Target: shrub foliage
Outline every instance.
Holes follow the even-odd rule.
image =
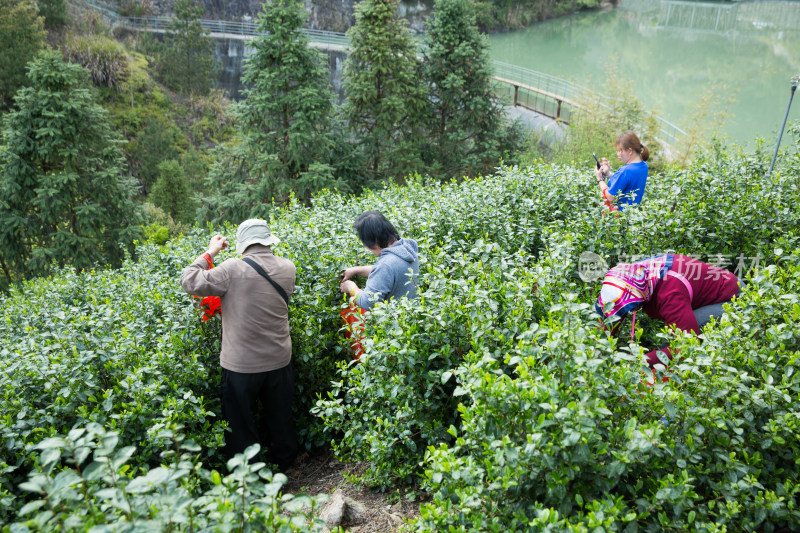
[[[99,36],[72,36],[67,41],[65,47],[65,56],[70,62],[80,64],[89,70],[93,83],[119,89],[128,74],[129,58],[122,45],[107,37]]]

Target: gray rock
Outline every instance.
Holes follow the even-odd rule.
[[[341,489],[337,489],[331,496],[330,500],[323,508],[320,513],[320,517],[325,523],[328,528],[333,529],[343,524],[356,524],[364,520],[367,510],[364,504],[353,499],[345,496]]]
[[[404,525],[404,521],[402,517],[394,513],[389,513],[388,515],[391,525],[396,528],[400,527]]]
[[[345,514],[346,503],[343,491],[341,489],[337,489],[332,495],[330,500],[323,508],[320,513],[320,517],[325,523],[328,528],[334,528],[340,525]]]
[[[351,525],[362,521],[365,515],[367,510],[365,505],[357,501],[350,498],[345,498],[344,520]]]

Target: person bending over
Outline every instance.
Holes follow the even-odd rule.
[[[413,239],[401,238],[393,225],[378,211],[368,211],[359,216],[353,226],[364,246],[379,259],[371,266],[356,266],[345,269],[340,286],[341,292],[356,296],[355,302],[361,308],[369,311],[376,303],[393,298],[406,297],[412,299],[416,297],[415,279],[419,273],[418,245]],[[357,275],[368,277],[364,290],[360,290],[351,278]]]
[[[731,302],[732,298],[740,293],[739,281],[733,273],[723,269],[683,255],[663,254],[631,264],[619,264],[606,273],[595,309],[603,318],[604,324],[609,325],[613,334],[618,329],[624,317],[632,310],[634,323],[636,310],[642,307],[648,316],[659,319],[684,331],[689,331],[697,335],[712,317],[719,318],[723,313],[723,304]],[[663,362],[658,359],[657,349],[645,354],[650,367]],[[667,347],[661,350],[671,359],[671,350]]]
[[[627,205],[638,205],[642,200],[644,193],[649,169],[646,162],[649,158],[649,151],[631,130],[618,136],[615,142],[618,157],[624,165],[612,174],[607,158],[602,158],[599,168],[594,169],[603,198],[610,209],[614,210],[615,203],[622,212]]]

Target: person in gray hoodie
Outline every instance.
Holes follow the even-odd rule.
[[[416,298],[416,278],[419,273],[418,245],[413,239],[401,238],[393,225],[378,211],[368,211],[359,216],[353,226],[364,246],[378,258],[374,265],[358,266],[345,269],[340,286],[341,292],[355,296],[355,303],[363,309],[369,310],[378,302],[398,297]],[[350,279],[357,275],[368,277],[363,291]]]

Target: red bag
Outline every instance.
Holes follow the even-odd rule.
[[[653,383],[650,383],[648,379],[644,378],[642,381],[642,383],[650,387],[653,387],[657,380],[656,372],[655,369],[651,369],[654,378]],[[666,375],[662,377],[662,383],[667,383],[671,380]]]
[[[619,207],[611,202],[603,195],[603,199],[606,209],[602,213],[603,217],[607,214],[617,213],[615,215],[619,215]]]
[[[363,317],[367,311],[351,301],[348,308],[341,310],[341,314],[345,327],[345,338],[350,339],[350,343],[353,354],[352,359],[359,360],[364,351],[361,342],[365,338]]]
[[[192,296],[198,303],[200,308],[203,313],[202,318],[204,323],[205,322],[217,315],[221,315],[221,299],[217,296],[206,296],[208,297]],[[209,265],[209,270],[215,268],[208,254],[204,254]]]
[[[205,297],[193,296],[198,303],[200,308],[203,313],[202,318],[204,322],[205,322],[217,315],[221,315],[221,301],[219,296],[209,296]]]

